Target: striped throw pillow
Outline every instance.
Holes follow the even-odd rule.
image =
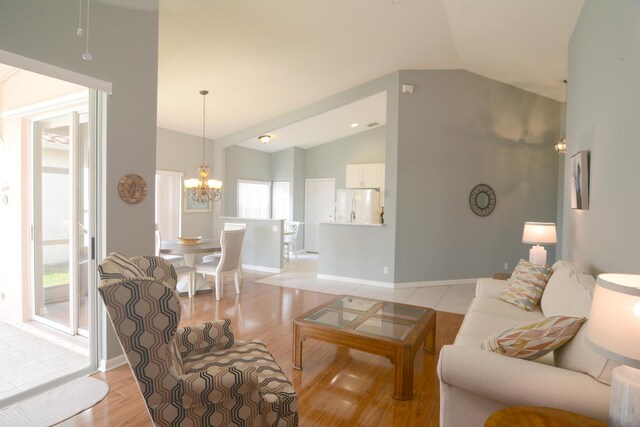
[[[560,347],[569,341],[575,335],[586,320],[584,317],[554,316],[535,322],[529,323],[514,327],[498,333],[486,339],[481,345],[482,349],[512,357],[530,360],[536,359]]]
[[[552,271],[551,267],[536,265],[521,259],[517,265],[502,292],[500,299],[507,302],[515,305],[520,308],[531,312],[539,302]]]
[[[140,268],[123,255],[117,252],[111,252],[99,266],[98,269],[101,280],[121,280],[125,279],[143,277],[148,275],[140,269]]]

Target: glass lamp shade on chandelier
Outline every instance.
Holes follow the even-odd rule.
[[[211,169],[211,165],[205,163],[205,117],[206,95],[209,93],[206,89],[199,92],[203,97],[203,121],[202,144],[202,162],[197,168],[199,178],[188,179],[184,181],[185,194],[190,197],[196,202],[201,203],[207,203],[211,201],[217,201],[221,199],[222,195],[220,191],[222,187],[222,182],[214,179],[208,179]]]

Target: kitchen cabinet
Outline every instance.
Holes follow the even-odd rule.
[[[346,164],[346,188],[384,188],[384,164]]]

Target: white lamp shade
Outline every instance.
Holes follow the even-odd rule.
[[[213,179],[209,179],[208,182],[208,186],[211,188],[216,189],[218,190],[222,188],[222,182],[218,180]]]
[[[528,244],[557,244],[556,228],[555,223],[527,222],[526,221],[523,232],[522,242]]]
[[[190,179],[184,180],[184,187],[187,188],[196,188],[199,186],[200,182],[200,180],[193,178],[194,179]]]
[[[602,274],[598,277],[590,314],[587,335],[587,341],[593,349],[606,357],[635,368],[640,368],[640,275],[618,274]]]

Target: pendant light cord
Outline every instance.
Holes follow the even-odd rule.
[[[203,93],[203,125],[202,127],[203,131],[203,135],[202,139],[203,147],[202,163],[205,164],[205,123],[206,113],[205,115],[206,109],[206,97],[207,93]]]
[[[89,42],[90,28],[89,30],[90,22],[90,4],[91,0],[87,0],[87,8],[86,27],[86,51],[88,54],[89,50]]]

